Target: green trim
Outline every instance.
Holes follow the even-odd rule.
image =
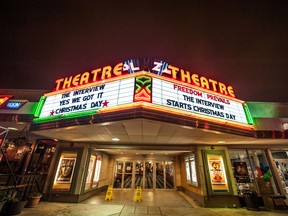
[[[249,124],[253,125],[254,123],[254,121],[252,117],[248,107],[247,104],[243,104],[244,110],[248,124]]]
[[[55,116],[51,116],[47,117],[39,118],[34,119],[33,122],[38,123],[47,122],[63,119],[67,119],[80,117],[92,115],[96,114],[100,109],[95,109],[93,110],[85,111],[66,114]]]
[[[40,115],[46,99],[48,97],[46,96],[41,96],[41,97],[35,112],[34,115],[35,118],[38,118]]]

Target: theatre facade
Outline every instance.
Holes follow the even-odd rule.
[[[112,186],[114,190],[133,190],[140,186],[144,190],[177,190],[185,192],[204,207],[232,207],[245,205],[243,196],[249,191],[256,192],[261,205],[270,207],[273,199],[286,200],[288,195],[288,103],[246,102],[237,98],[233,87],[216,80],[200,75],[159,60],[143,58],[129,60],[67,77],[57,79],[53,91],[14,90],[4,89],[0,90],[0,124],[3,131],[8,128],[9,132],[6,137],[2,137],[1,173],[12,173],[5,167],[7,160],[14,174],[37,175],[39,187],[47,201],[79,202]]]

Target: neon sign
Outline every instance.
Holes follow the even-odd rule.
[[[188,71],[171,65],[163,61],[154,60],[145,58],[146,59],[134,59],[121,62],[113,66],[108,65],[103,67],[94,69],[90,72],[86,72],[72,76],[67,77],[58,79],[55,82],[55,87],[54,91],[66,90],[70,88],[78,87],[89,84],[107,80],[113,78],[127,75],[137,73],[143,71],[154,74],[174,80],[177,80],[187,84],[213,92],[216,92],[229,97],[235,98],[234,90],[232,86],[228,86],[222,83],[217,81]]]
[[[8,100],[14,96],[11,95],[0,95],[0,107],[5,104],[7,104],[5,103],[9,101]]]
[[[9,100],[8,103],[7,103],[5,108],[10,109],[17,110],[21,108],[27,101],[28,100]]]
[[[135,78],[129,78],[123,80],[115,81],[104,84],[101,84],[89,87],[67,92],[60,94],[48,95],[41,103],[42,108],[39,115],[40,118],[45,118],[52,119],[56,117],[61,117],[66,116],[73,113],[79,113],[89,111],[96,111],[103,108],[111,107],[133,102],[134,88],[134,82]]]
[[[249,110],[246,109],[244,101],[203,90],[203,91],[196,87],[192,89],[192,85],[184,85],[179,81],[172,81],[171,79],[146,72],[131,74],[127,77],[113,81],[87,85],[81,88],[76,88],[70,91],[51,92],[42,97],[35,113],[35,122],[52,121],[61,118],[72,118],[89,115],[97,113],[107,112],[137,105],[153,107],[157,110],[167,110],[173,113],[185,113],[192,116],[218,122],[226,123],[229,122],[234,124],[245,125],[252,124],[249,118]]]
[[[213,94],[198,90],[171,82],[164,80],[153,78],[152,93],[152,103],[164,106],[182,110],[184,111],[221,119],[226,120],[247,124],[248,123],[242,103],[235,100],[229,99]]]

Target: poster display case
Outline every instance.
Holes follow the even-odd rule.
[[[58,164],[57,169],[52,188],[52,190],[61,191],[70,191],[71,187],[71,184],[73,180],[74,173],[77,160],[77,153],[68,153],[62,152]]]
[[[231,184],[228,172],[229,172],[226,162],[225,152],[220,150],[219,151],[215,151],[211,150],[213,151],[204,151],[204,157],[206,161],[205,166],[206,170],[207,170],[206,174],[206,178],[208,179],[208,185],[209,194],[212,195],[224,195],[231,194],[232,192]]]

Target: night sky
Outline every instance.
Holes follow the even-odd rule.
[[[288,15],[285,1],[246,0],[208,1],[175,1],[153,0],[115,1],[106,0],[82,1],[56,1],[0,0],[0,54],[1,88],[43,89],[52,90],[56,79],[84,72],[106,65],[113,65],[124,60],[142,57],[149,57],[165,61],[172,65],[233,86],[237,98],[247,101],[259,101],[288,102],[288,70]]]

